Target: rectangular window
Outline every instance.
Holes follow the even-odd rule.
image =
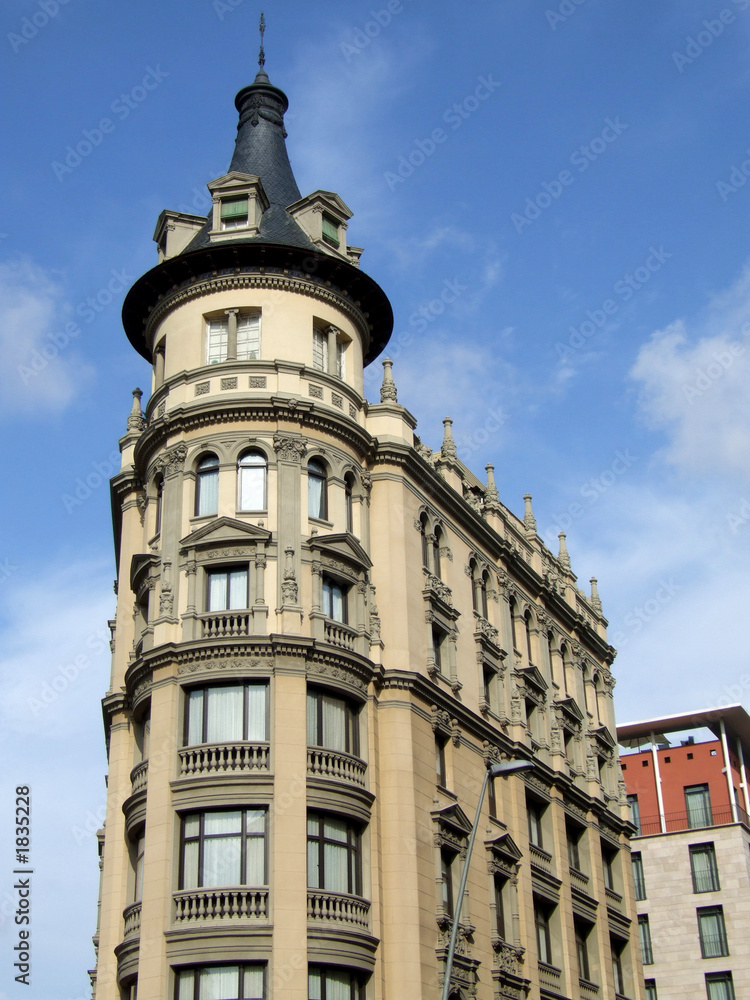
[[[732,972],[720,972],[722,973],[707,974],[705,977],[707,994],[708,1000],[735,1000],[735,993],[733,987]]]
[[[267,813],[264,808],[196,813],[183,817],[182,865],[180,889],[225,886],[266,886],[265,838]]]
[[[452,867],[456,855],[444,848],[441,851],[441,870],[442,892],[441,900],[443,912],[448,918],[453,918],[454,912],[453,872]]]
[[[331,695],[322,691],[310,689],[307,696],[307,738],[309,746],[315,746],[355,755],[359,755],[359,722],[357,709],[348,700]]]
[[[542,820],[545,808],[542,804],[534,800],[527,800],[527,808],[529,835],[530,844],[542,849],[544,849]]]
[[[691,870],[693,883],[693,892],[698,893],[716,891],[720,889],[718,870],[714,845],[713,842],[689,846]]]
[[[260,357],[260,315],[237,315],[237,360],[256,359]]]
[[[212,744],[251,741],[265,742],[268,738],[267,706],[268,698],[268,686],[264,683],[250,683],[242,685],[221,685],[191,689],[186,696],[186,745]]]
[[[638,796],[634,794],[626,796],[630,810],[630,817],[631,821],[636,828],[636,835],[641,835],[640,811],[639,808]]]
[[[634,852],[631,856],[636,900],[643,900],[647,898],[646,893],[644,870],[641,852]]]
[[[349,971],[338,967],[330,967],[310,966],[308,980],[308,994],[309,1000],[364,1000],[364,988],[360,979]]]
[[[437,670],[442,672],[443,661],[442,650],[445,634],[439,627],[433,625],[432,630],[432,650],[434,663]]]
[[[570,823],[566,823],[566,830],[568,853],[569,866],[578,871],[582,870],[581,860],[580,843],[583,832],[580,828]]]
[[[690,829],[712,826],[712,815],[709,788],[708,783],[699,785],[687,786],[684,789],[688,826]]]
[[[436,736],[435,741],[436,773],[437,784],[443,787],[447,787],[447,774],[445,749],[447,740],[444,737]]]
[[[654,962],[649,920],[648,915],[638,915],[638,923],[643,965],[650,965]]]
[[[495,930],[498,938],[502,940],[507,940],[505,921],[505,914],[504,891],[508,880],[499,874],[494,874],[493,879],[494,898],[495,908]]]
[[[307,822],[308,874],[308,886],[315,889],[348,894],[361,894],[360,854],[360,838],[357,828],[347,820],[335,816],[310,813]]]
[[[579,978],[590,981],[590,969],[587,940],[588,935],[591,929],[591,925],[586,925],[579,921],[575,921],[575,937],[579,974]]]
[[[221,203],[221,226],[222,230],[229,230],[248,226],[248,198],[245,197],[223,199]]]
[[[326,333],[316,328],[313,332],[313,368],[323,371],[328,371],[328,337]]]
[[[722,906],[698,908],[697,912],[702,958],[713,958],[725,956],[729,954]]]
[[[550,928],[550,918],[553,907],[539,900],[535,899],[534,904],[536,933],[538,953],[538,961],[548,965],[553,964],[552,959],[552,948]]]
[[[208,571],[208,594],[207,611],[212,612],[242,609],[248,609],[248,571],[246,567],[240,568],[235,567],[231,569]]]
[[[339,582],[323,574],[322,583],[322,594],[323,600],[322,611],[325,616],[339,622],[346,623],[347,619],[347,589]]]
[[[601,848],[602,856],[604,881],[606,888],[614,892],[619,892],[619,884],[617,878],[618,859],[619,851],[609,845],[602,842]]]
[[[655,979],[649,979],[645,981],[645,1000],[658,1000],[656,985]]]
[[[346,344],[339,340],[337,343],[337,354],[336,358],[337,362],[337,376],[341,379],[345,379],[346,375]]]
[[[322,219],[322,232],[323,238],[326,242],[335,247],[340,247],[339,228],[338,223],[330,216],[323,214]]]
[[[245,965],[217,965],[201,968],[179,970],[177,974],[177,1000],[262,1000],[265,996],[265,966],[259,964]]]
[[[133,901],[139,903],[142,899],[144,858],[145,844],[145,837],[142,833],[136,844],[134,894]]]
[[[614,980],[615,990],[618,995],[625,995],[626,990],[622,956],[627,943],[611,936],[610,941]]]
[[[207,321],[207,364],[215,364],[226,360],[228,344],[228,319],[211,319]]]

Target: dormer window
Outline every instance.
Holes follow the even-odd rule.
[[[247,227],[248,223],[248,201],[247,197],[223,199],[221,203],[221,230],[229,230]]]
[[[339,228],[338,222],[331,216],[324,213],[322,217],[322,232],[324,241],[337,249],[340,245]]]

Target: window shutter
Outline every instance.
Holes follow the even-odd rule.
[[[221,220],[232,219],[248,215],[248,198],[238,198],[236,199],[229,199],[221,201]]]

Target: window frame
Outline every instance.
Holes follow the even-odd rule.
[[[347,625],[349,617],[348,601],[350,584],[327,572],[322,572],[321,577],[321,611],[328,620]],[[336,595],[341,600],[341,617],[334,615]]]
[[[349,991],[349,1000],[365,1000],[365,989],[362,977],[359,972],[337,966],[327,966],[322,964],[312,963],[308,966],[308,1000],[312,992],[310,984],[310,975],[313,969],[319,970],[321,976],[320,983],[320,997],[315,1000],[328,1000],[327,979],[333,972],[339,974],[346,973],[350,976]]]
[[[253,743],[269,742],[270,713],[269,681],[240,681],[239,683],[211,684],[200,685],[185,689],[183,740],[183,747],[200,746],[210,744],[206,738],[209,718],[209,702],[210,692],[218,689],[242,686],[242,700],[243,735],[241,739],[227,739],[220,741],[210,741],[220,743],[246,742]],[[265,735],[261,738],[248,738],[250,688],[263,688],[265,697],[264,716],[264,731]],[[191,696],[202,693],[201,724],[201,734],[203,739],[196,743],[189,742],[190,734],[190,704]]]
[[[544,844],[543,821],[547,806],[535,799],[527,799],[527,813],[529,844],[541,850],[545,850]]]
[[[579,974],[579,978],[591,982],[591,963],[589,955],[588,941],[588,937],[593,927],[591,924],[585,924],[580,920],[574,919],[574,933]]]
[[[324,461],[316,456],[312,456],[308,461],[306,469],[308,482],[308,518],[319,520],[328,520],[328,470]],[[312,483],[320,483],[320,500],[315,509],[313,509],[313,492]]]
[[[642,853],[638,852],[631,852],[631,862],[633,870],[633,878],[636,901],[641,901],[647,899]]]
[[[730,956],[722,904],[703,907],[697,907],[696,914],[698,925],[702,959],[711,959]],[[709,936],[716,938],[716,945],[711,949],[707,940],[709,935],[704,935],[703,920],[709,918],[719,918],[716,922],[719,929],[718,934]]]
[[[197,460],[195,467],[195,493],[194,516],[200,517],[218,516],[219,490],[220,460],[214,452],[206,452]],[[203,505],[208,502],[207,487],[209,482],[215,483],[215,505],[211,505],[214,509],[202,510]]]
[[[735,994],[732,974],[730,970],[725,972],[705,973],[705,981],[708,1000],[735,1000]],[[713,984],[723,984],[729,987],[729,990],[724,989],[722,997],[714,997],[710,988]]]
[[[200,994],[200,974],[203,970],[223,968],[229,969],[238,968],[238,1000],[244,1000],[248,991],[244,984],[245,971],[250,967],[254,970],[262,969],[263,975],[263,984],[261,996],[251,1000],[265,1000],[267,989],[267,962],[240,962],[238,963],[221,963],[213,965],[192,966],[175,970],[175,1000],[199,1000]],[[193,985],[192,996],[184,996],[181,987],[181,978],[185,975],[185,981],[189,983],[189,976],[192,972],[193,976]]]
[[[697,829],[709,827],[713,825],[713,812],[712,808],[709,783],[705,782],[699,784],[683,786],[687,824],[689,829]],[[689,796],[695,796],[696,801],[699,793],[701,797],[701,816],[691,815],[691,808],[689,802]],[[694,822],[695,818],[699,821]]]
[[[623,941],[610,935],[610,952],[612,961],[615,990],[618,995],[625,995],[626,987],[622,958],[627,942]]]
[[[504,894],[509,881],[508,877],[503,875],[496,871],[493,875],[493,898],[495,910],[493,923],[495,932],[498,938],[503,941],[507,941],[506,928],[506,916],[505,912],[506,908]]]
[[[708,892],[720,891],[720,883],[717,859],[714,842],[700,843],[702,844],[689,845],[689,852],[693,890],[693,894],[700,894]],[[696,856],[703,854],[710,860],[707,868],[711,883],[710,888],[699,888],[697,884],[702,873],[696,872],[693,860]]]
[[[639,800],[637,794],[627,794],[627,800],[630,811],[630,821],[636,829],[636,836],[641,836],[641,824]]]
[[[449,739],[440,733],[435,733],[435,757],[437,786],[447,789],[447,770],[445,750]]]
[[[440,849],[441,895],[440,903],[443,915],[452,921],[455,917],[455,908],[456,904],[453,865],[458,854],[443,844]]]
[[[307,816],[306,854],[307,864],[307,884],[308,890],[358,896],[362,896],[362,835],[361,828],[347,816],[340,815],[335,813],[308,809]],[[317,844],[318,857],[317,864],[319,877],[318,881],[326,882],[325,846],[330,845],[340,848],[345,848],[347,857],[347,890],[343,890],[311,885],[311,874],[309,868],[310,846],[311,842]],[[344,823],[347,829],[347,842],[325,838],[325,823],[328,819]],[[309,832],[310,821],[317,821],[319,831],[314,835]]]
[[[639,938],[641,948],[642,962],[644,966],[654,964],[653,947],[650,929],[649,915],[645,914],[639,914],[637,920],[638,920]]]
[[[205,570],[206,585],[205,598],[205,608],[207,614],[218,614],[249,610],[250,604],[250,579],[249,566],[246,562],[217,567],[210,567]],[[212,607],[212,580],[217,579],[222,576],[226,576],[226,605],[232,605],[232,574],[244,573],[245,581],[245,606],[231,607]]]
[[[553,960],[552,939],[550,927],[550,920],[555,908],[554,905],[538,897],[534,897],[534,916],[538,961],[543,964],[553,966]]]
[[[219,219],[221,231],[231,231],[249,227],[250,202],[249,195],[241,195],[224,197],[220,199]],[[234,205],[241,206],[244,202],[244,212],[227,212],[226,215],[224,209]],[[227,219],[240,220],[232,224],[227,223]]]
[[[221,883],[215,886],[205,884],[205,873],[204,869],[206,840],[218,840],[222,835],[205,834],[205,817],[209,814],[234,813],[240,812],[240,834],[232,835],[232,839],[239,838],[240,848],[240,880],[236,885],[256,888],[266,888],[269,882],[268,844],[268,817],[269,811],[266,806],[246,806],[240,808],[195,810],[181,814],[179,881],[179,891],[190,891],[207,890],[232,885],[234,883]],[[259,884],[247,882],[247,843],[250,839],[263,841],[263,882]],[[197,880],[199,884],[194,887],[185,888],[186,866],[186,844],[198,841]],[[249,812],[263,813],[263,833],[247,833],[247,816]],[[197,836],[186,837],[186,820],[199,816],[199,831]]]
[[[307,722],[307,746],[316,747],[350,754],[358,757],[360,753],[360,706],[349,699],[333,693],[324,688],[308,687],[307,692],[307,703],[308,707]],[[343,703],[345,718],[345,748],[342,752],[325,741],[325,731],[324,720],[326,699]],[[310,704],[314,699],[315,705],[314,713],[315,721],[315,732],[311,734],[309,724],[311,717]]]

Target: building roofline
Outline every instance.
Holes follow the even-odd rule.
[[[740,703],[726,706],[711,708],[673,715],[657,717],[652,719],[622,724],[617,726],[617,738],[620,743],[641,738],[648,741],[652,734],[665,734],[700,728],[708,728],[718,739],[720,735],[720,724],[723,720],[728,737],[739,738],[745,748],[750,748],[750,716]]]

